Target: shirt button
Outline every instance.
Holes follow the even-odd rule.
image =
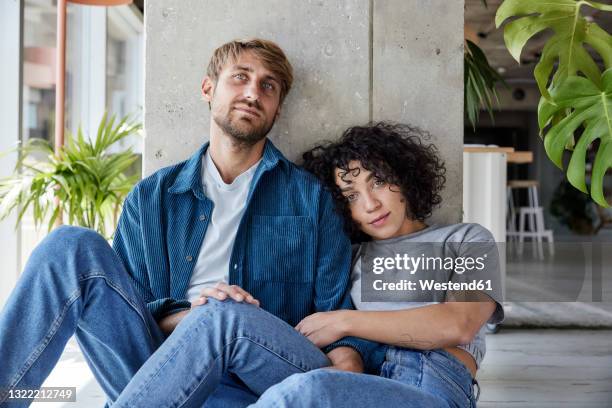
[[[200,215],[199,218],[200,221],[205,221],[206,219],[206,215]]]
[[[234,269],[237,269],[238,267],[238,265],[236,264],[234,264]]]
[[[187,255],[189,256],[185,256],[187,257],[185,258],[187,262],[191,262],[193,259],[191,255]]]

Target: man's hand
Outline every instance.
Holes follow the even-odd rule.
[[[327,353],[327,356],[333,364],[330,368],[359,373],[363,373],[364,369],[363,361],[359,353],[350,347],[338,347]]]
[[[192,306],[199,306],[204,304],[207,302],[207,298],[210,297],[221,301],[225,300],[229,297],[237,302],[241,302],[245,301],[256,306],[260,305],[259,301],[246,291],[237,285],[229,285],[224,282],[219,282],[213,287],[208,287],[203,289],[198,299],[192,302]]]
[[[166,316],[159,321],[158,324],[163,333],[168,337],[176,327],[182,320],[190,311],[190,309],[187,310],[183,310],[179,312]],[[192,305],[193,307],[193,302]]]
[[[319,312],[308,316],[298,323],[296,329],[318,347],[322,348],[338,340],[347,335],[345,328],[346,317],[350,311],[344,310],[338,310],[327,312]]]
[[[259,306],[260,305],[259,301],[243,289],[236,285],[229,285],[223,282],[221,282],[212,287],[204,288],[201,293],[200,297],[191,303],[191,308],[203,305],[207,302],[207,298],[211,297],[221,301],[227,299],[228,297],[238,302],[247,301],[245,302]],[[158,323],[163,333],[168,337],[180,322],[190,311],[191,310],[185,310],[169,315],[161,319]]]

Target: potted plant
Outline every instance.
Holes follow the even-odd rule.
[[[110,149],[121,140],[129,136],[140,132],[142,124],[129,122],[129,118],[125,117],[117,122],[115,116],[109,117],[105,113],[94,138],[86,137],[80,127],[75,135],[68,134],[66,144],[56,153],[48,141],[40,139],[31,139],[19,148],[19,160],[12,175],[0,180],[0,219],[4,219],[13,211],[18,210],[17,225],[26,212],[31,209],[36,227],[47,221],[49,230],[51,230],[61,214],[63,220],[72,225],[77,225],[93,229],[108,239],[111,239],[118,221],[118,215],[125,197],[139,178],[139,174],[128,176],[125,171],[139,158],[131,149]],[[111,222],[113,231],[106,232]]]

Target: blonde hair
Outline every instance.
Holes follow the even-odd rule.
[[[219,75],[223,67],[230,61],[236,61],[242,52],[247,51],[253,52],[263,63],[268,69],[278,76],[281,83],[280,98],[281,104],[290,89],[293,81],[293,71],[292,67],[281,48],[272,41],[256,38],[249,39],[234,40],[220,46],[213,53],[207,69],[207,75],[216,83]]]

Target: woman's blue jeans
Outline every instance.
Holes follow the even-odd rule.
[[[227,386],[229,373],[248,386],[247,392],[258,395],[290,375],[330,365],[327,357],[303,336],[283,321],[255,306],[231,301],[220,302],[213,300],[192,310],[166,339],[135,289],[134,282],[124,269],[120,260],[104,238],[89,229],[65,226],[55,230],[34,250],[15,288],[0,315],[0,406],[5,406],[9,389],[39,388],[59,359],[67,341],[74,334],[95,377],[114,406],[137,407],[201,407],[221,382]],[[26,406],[32,401],[21,401],[6,405],[11,407]],[[226,406],[222,394],[212,406]],[[232,390],[231,381],[227,390]]]
[[[476,399],[473,393],[473,380],[467,368],[452,355],[443,350],[421,351],[389,347],[380,376],[352,373],[323,368],[300,374],[293,375],[282,382],[268,389],[251,408],[290,408],[313,407],[329,408],[334,407],[366,408],[379,407],[425,408],[452,407],[471,408],[476,407]]]

